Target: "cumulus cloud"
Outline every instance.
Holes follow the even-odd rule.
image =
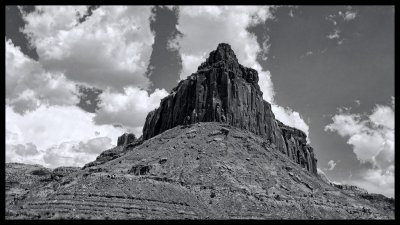
[[[50,106],[52,107],[41,106],[35,111],[27,113],[23,116],[17,113],[10,107],[6,106],[6,162],[38,163],[47,166],[54,165],[82,165],[87,162],[96,158],[99,153],[113,146],[117,143],[118,136],[125,132],[125,130],[111,125],[94,125],[93,120],[94,114],[86,112],[75,106]],[[35,155],[35,148],[39,153]],[[61,159],[56,159],[57,154]],[[51,159],[56,160],[52,163]],[[63,145],[61,143],[69,143]],[[93,147],[98,145],[98,148]]]
[[[326,37],[332,40],[336,40],[339,45],[343,43],[345,39],[341,37],[341,30],[339,29],[340,25],[341,24],[346,23],[350,21],[355,19],[357,15],[357,12],[353,10],[351,6],[346,6],[344,12],[341,11],[341,10],[334,14],[328,15],[325,18],[333,24],[334,28],[333,32],[329,33]]]
[[[326,16],[325,19],[331,22],[334,26],[338,25],[338,21],[341,22],[348,22],[355,19],[358,14],[355,10],[353,10],[351,6],[346,6],[344,11],[343,13],[340,9],[337,13],[331,14]]]
[[[385,170],[377,169],[369,169],[365,171],[361,174],[361,178],[345,180],[346,183],[362,187],[371,193],[380,193],[388,197],[394,197],[395,193],[394,186],[394,165]]]
[[[317,168],[317,173],[321,178],[322,179],[326,182],[328,183],[332,182],[327,176],[324,171],[319,168]]]
[[[337,114],[332,117],[333,122],[325,127],[325,131],[337,132],[340,136],[349,138],[348,139],[347,143],[353,146],[353,150],[357,157],[362,162],[370,162],[381,168],[387,162],[393,162],[394,150],[394,108],[387,106],[377,105],[370,115],[365,116],[358,114]]]
[[[178,47],[182,61],[182,70],[180,75],[180,79],[184,79],[196,71],[198,66],[208,57],[208,53],[215,49],[219,43],[229,43],[234,51],[240,63],[247,67],[255,68],[259,74],[259,85],[263,93],[263,99],[269,102],[273,105],[273,111],[278,119],[289,126],[293,126],[304,131],[308,136],[308,126],[301,118],[298,113],[290,109],[278,106],[274,101],[274,90],[270,72],[263,69],[257,60],[257,55],[262,53],[265,60],[269,47],[268,41],[263,43],[262,49],[259,45],[256,36],[248,31],[247,28],[263,22],[274,17],[270,11],[270,7],[250,6],[183,6],[179,8],[179,16],[177,28],[182,34],[182,36],[178,36],[174,42]]]
[[[339,33],[340,35],[340,30],[338,29],[334,29],[333,33],[332,33],[328,35],[327,34],[327,38],[332,39],[339,39],[340,37]]]
[[[15,162],[31,164],[41,164],[43,165],[41,156],[40,152],[37,148],[33,143],[28,143],[26,144],[6,144],[6,162]]]
[[[96,113],[94,120],[97,124],[121,124],[135,130],[135,128],[143,126],[146,117],[149,112],[159,106],[161,99],[169,94],[163,89],[157,89],[150,95],[145,91],[137,88],[129,87],[124,89],[124,93],[114,93],[107,91],[103,92],[99,97],[102,101],[99,105],[99,109]],[[134,133],[139,137],[141,133]]]
[[[269,42],[269,38],[270,40],[269,36],[267,36],[264,39],[263,43],[262,41],[262,51],[261,49],[262,53],[261,56],[264,61],[265,61],[269,58],[268,57],[270,50],[271,44]]]
[[[78,142],[79,141],[69,141],[54,145],[48,148],[41,149],[37,149],[36,145],[29,143],[26,145],[21,144],[15,145],[6,145],[6,162],[15,162],[33,164],[40,164],[50,168],[53,168],[61,166],[78,166],[80,167],[89,162],[95,160],[98,155],[103,151],[116,146],[111,143],[111,138],[105,137],[98,137],[87,140]]]
[[[111,143],[112,141],[112,139],[108,137],[96,137],[98,138],[89,139],[89,140],[85,142],[81,141],[78,145],[72,147],[72,149],[76,152],[83,152],[88,153],[99,154],[105,150],[103,149],[108,149],[114,146],[116,146]]]
[[[326,169],[329,170],[330,170],[330,171],[334,169],[336,165],[336,163],[332,160],[331,159],[328,163],[329,168]]]
[[[115,146],[112,142],[111,144],[112,139],[108,137],[98,137],[87,140],[78,142],[76,141],[64,142],[58,145],[53,146],[45,150],[43,154],[43,161],[48,167],[52,168],[65,165],[74,166],[82,166],[87,163],[94,160],[100,153]]]
[[[293,18],[294,16],[293,11],[294,10],[290,9],[289,14],[289,16]]]
[[[38,62],[33,60],[22,53],[19,47],[16,47],[11,40],[5,40],[6,48],[6,104],[12,107],[17,112],[21,114],[37,109],[41,105],[69,105],[78,103],[77,91],[74,83],[67,80],[62,73],[51,73],[46,71]]]
[[[338,14],[340,16],[344,19],[343,20],[347,22],[347,21],[354,20],[356,18],[357,14],[357,12],[352,10],[352,8],[353,7],[350,6],[346,7],[346,11],[344,12],[339,11]]]
[[[280,121],[286,125],[288,125],[296,128],[301,130],[307,134],[307,141],[310,141],[308,136],[309,132],[309,127],[301,117],[299,113],[289,108],[284,108],[280,106],[273,104],[271,106],[276,118]]]
[[[28,35],[31,44],[35,46],[39,56],[39,60],[46,70],[63,72],[68,79],[104,89],[109,87],[115,90],[123,91],[123,87],[130,85],[147,89],[150,83],[145,74],[150,57],[154,40],[154,35],[150,29],[151,6],[102,6],[93,11],[91,16],[86,18],[81,24],[79,16],[87,12],[87,6],[36,6],[36,10],[30,13],[23,13],[23,17],[26,22],[23,32]]]
[[[118,136],[125,132],[132,132],[139,138],[147,113],[159,105],[160,99],[168,94],[164,89],[158,90],[149,95],[146,90],[150,83],[145,74],[149,62],[154,36],[150,29],[150,21],[152,14],[150,6],[102,6],[92,10],[86,6],[36,6],[35,11],[27,13],[21,10],[26,24],[22,30],[28,37],[31,45],[35,47],[40,59],[35,61],[26,56],[10,41],[6,41],[6,160],[28,163],[39,163],[50,167],[62,165],[82,165],[92,160],[101,152],[115,145]],[[83,86],[90,88],[100,88],[102,94],[92,102],[76,88]],[[90,113],[76,107],[80,99],[86,104],[96,104],[97,109]]]
[[[300,59],[302,59],[302,58],[315,54],[310,50],[308,51],[304,54],[300,56]]]
[[[113,143],[116,143],[118,136],[122,134],[125,130],[109,125],[95,125],[93,122],[93,118],[95,114],[86,112],[83,110],[75,106],[55,106],[49,107],[41,106],[35,111],[28,113],[23,116],[14,112],[10,107],[6,106],[6,128],[9,132],[5,134],[12,134],[13,138],[6,138],[6,143],[15,144],[33,143],[40,149],[46,149],[57,143],[73,141],[83,141],[95,137],[95,131],[100,136],[110,137]]]
[[[390,181],[392,175],[391,168],[394,167],[394,98],[392,98],[393,105],[389,106],[381,105],[376,105],[370,114],[354,114],[348,113],[334,115],[332,118],[333,122],[325,127],[325,131],[337,132],[341,136],[347,139],[347,143],[353,146],[353,150],[358,160],[362,163],[370,162],[374,167],[366,172],[364,180],[361,184],[367,189],[373,187],[392,188]],[[379,181],[378,177],[388,181],[383,183]],[[365,185],[365,182],[371,182],[370,186]]]
[[[71,141],[63,142],[59,144],[55,144],[48,148],[41,149],[37,149],[37,146],[32,143],[12,145],[6,143],[6,162],[15,162],[33,164],[40,164],[50,168],[53,168],[61,166],[78,166],[80,167],[89,162],[95,160],[100,153],[115,146],[112,142],[111,138],[107,137],[98,137],[83,141]]]
[[[28,156],[35,155],[39,154],[39,153],[35,145],[31,143],[27,143],[26,145],[19,144],[17,145],[10,145],[9,148],[12,148],[15,152],[17,154],[21,156]]]

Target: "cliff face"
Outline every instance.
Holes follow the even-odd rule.
[[[283,152],[303,167],[315,174],[317,174],[317,160],[314,153],[313,149],[307,142],[306,138],[307,138],[305,133],[295,128],[290,127],[285,125],[279,121],[277,121],[280,129],[282,133],[286,146],[286,152]]]
[[[176,126],[201,122],[222,122],[243,129],[248,130],[264,138],[282,152],[311,172],[316,173],[316,160],[312,148],[306,143],[306,136],[302,131],[286,126],[275,119],[270,103],[263,100],[262,93],[258,84],[258,74],[256,70],[240,65],[234,52],[228,44],[219,44],[217,49],[211,52],[208,59],[198,67],[198,71],[179,83],[168,96],[161,100],[160,107],[148,114],[143,130],[143,139],[146,140]]]

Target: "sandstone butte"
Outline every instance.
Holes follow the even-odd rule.
[[[317,174],[317,161],[312,147],[307,143],[306,134],[302,131],[285,125],[276,119],[271,109],[271,104],[263,99],[263,94],[258,84],[259,78],[256,70],[242,66],[239,62],[229,44],[221,43],[216,50],[212,51],[207,60],[198,67],[198,71],[179,83],[168,96],[161,100],[160,107],[149,113],[143,129],[143,139],[146,140],[178,125],[191,124],[201,122],[216,122],[225,123],[246,130],[263,137],[281,151],[310,172]]]
[[[37,165],[6,163],[6,219],[394,219],[395,199],[368,192],[355,186],[331,183],[327,178],[317,173],[317,160],[312,147],[308,145],[305,133],[297,129],[287,126],[275,119],[270,103],[263,100],[257,71],[239,64],[234,52],[228,44],[219,44],[216,50],[211,52],[207,60],[198,67],[198,71],[179,83],[161,102],[159,107],[147,115],[141,138],[136,138],[133,134],[125,133],[118,138],[117,146],[102,152],[96,159],[82,167],[61,167],[50,169]]]

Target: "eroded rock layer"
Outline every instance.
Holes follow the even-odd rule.
[[[219,44],[217,49],[211,52],[208,59],[198,67],[198,71],[179,83],[168,96],[161,100],[160,107],[154,110],[148,114],[143,130],[143,139],[146,140],[176,126],[201,122],[217,122],[226,123],[239,128],[248,130],[265,138],[278,149],[286,154],[309,171],[316,174],[316,159],[312,148],[306,143],[306,136],[302,131],[286,126],[275,119],[275,117],[271,109],[271,105],[262,98],[263,94],[258,84],[258,74],[256,70],[245,67],[239,64],[235,54],[228,44]]]

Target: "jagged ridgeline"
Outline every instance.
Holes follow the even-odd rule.
[[[171,92],[168,96],[161,100],[160,107],[154,110],[148,114],[143,130],[143,139],[147,140],[167,130],[179,125],[191,124],[199,122],[222,122],[243,129],[248,130],[264,138],[282,152],[312,173],[317,175],[317,160],[311,146],[307,144],[305,133],[297,129],[285,125],[276,119],[269,103],[262,98],[263,94],[258,84],[259,78],[256,70],[242,66],[239,62],[234,52],[229,44],[221,43],[198,68],[197,72],[190,75],[186,80],[182,80]]]

